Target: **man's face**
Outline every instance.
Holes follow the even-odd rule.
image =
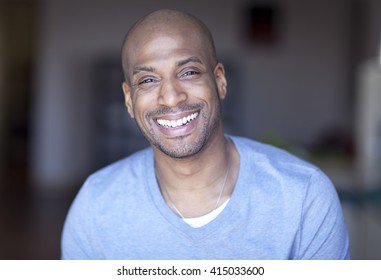
[[[177,32],[158,32],[158,34],[138,36],[137,39],[132,40],[127,57],[128,61],[127,76],[130,84],[124,83],[123,86],[128,110],[131,116],[135,118],[139,128],[146,138],[153,146],[167,155],[176,158],[188,157],[199,152],[221,126],[220,100],[226,96],[226,82],[222,64],[211,65],[210,53],[206,49],[199,36],[194,36],[190,33],[186,34]]]

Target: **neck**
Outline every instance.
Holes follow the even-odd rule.
[[[199,152],[195,155],[185,158],[172,158],[155,149],[154,148],[155,158],[155,169],[160,183],[165,183],[167,189],[185,189],[194,190],[198,188],[202,189],[209,186],[220,179],[225,173],[228,160],[228,149],[229,143],[222,133],[221,135],[213,139]]]
[[[170,208],[176,212],[180,211],[179,216],[190,218],[205,215],[223,203],[229,198],[234,186],[238,174],[239,156],[232,143],[222,133],[213,139],[196,155],[182,159],[176,159],[169,157],[154,149],[155,155],[155,169],[158,182],[163,196]]]

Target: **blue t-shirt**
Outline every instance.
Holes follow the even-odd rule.
[[[151,148],[138,152],[99,171],[90,176],[83,186],[72,204],[65,223],[62,239],[62,259],[69,259],[310,259],[349,259],[349,241],[338,196],[330,180],[317,168],[279,149],[240,137],[231,137],[240,155],[240,169],[235,188],[226,207],[214,220],[199,228],[193,228],[187,224],[168,207],[160,192],[154,173],[154,156]]]

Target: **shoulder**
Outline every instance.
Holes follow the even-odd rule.
[[[336,191],[330,179],[316,166],[286,151],[270,145],[265,144],[245,138],[239,137],[232,137],[233,140],[239,152],[241,160],[241,170],[243,174],[248,174],[246,179],[255,183],[255,185],[260,185],[260,188],[267,193],[272,192],[276,195],[282,195],[291,199],[292,197],[296,199],[303,200],[308,196],[315,196],[319,194],[323,197],[324,195],[336,197]]]
[[[232,137],[233,140],[237,148],[243,163],[252,168],[267,170],[279,170],[285,175],[295,176],[297,173],[311,175],[317,172],[320,173],[319,168],[296,156],[285,150],[266,144],[242,137]]]
[[[84,189],[91,187],[91,192],[95,195],[99,195],[107,189],[111,187],[122,186],[120,185],[127,186],[129,182],[138,180],[143,176],[147,161],[152,160],[153,162],[153,154],[151,148],[147,148],[137,152],[127,157],[113,163],[93,173],[87,178],[83,187],[81,188]]]
[[[83,211],[90,208],[94,211],[99,208],[99,211],[104,211],[108,203],[110,203],[115,206],[120,201],[122,197],[127,198],[137,194],[142,195],[144,192],[144,187],[146,175],[146,167],[149,160],[153,160],[153,154],[151,148],[146,148],[118,161],[115,162],[91,174],[85,181],[79,190],[71,206],[71,209],[77,209],[77,212]]]

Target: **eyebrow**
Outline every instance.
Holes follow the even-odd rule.
[[[204,63],[198,57],[194,56],[184,59],[181,60],[177,62],[177,66],[182,66],[188,63],[192,62],[202,64]],[[155,70],[155,68],[154,67],[146,66],[137,66],[133,68],[133,75],[137,74],[140,72],[154,72]]]
[[[133,68],[133,75],[134,75],[140,72],[154,72],[155,69],[153,67],[145,66],[137,66]]]
[[[201,64],[203,64],[203,62],[198,57],[194,56],[178,61],[177,66],[182,66],[188,63],[193,62]]]

